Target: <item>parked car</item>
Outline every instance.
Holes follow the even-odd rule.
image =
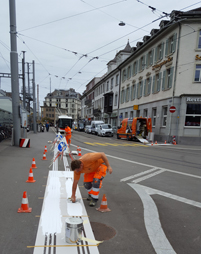
[[[91,134],[91,125],[86,125],[85,128],[85,133]]]
[[[91,124],[92,128],[91,129],[91,133],[97,135],[97,126],[101,124],[105,124],[104,123],[103,121],[92,121]]]
[[[78,129],[77,127],[78,131],[84,131],[84,125],[81,121],[78,125]]]
[[[113,132],[112,127],[110,124],[101,124],[103,125],[98,125],[97,128],[97,135],[100,136],[111,136],[111,137],[113,136]]]

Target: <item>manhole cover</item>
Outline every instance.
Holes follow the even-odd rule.
[[[95,239],[99,241],[108,240],[112,238],[116,235],[116,230],[111,227],[101,223],[95,222],[91,222],[91,226],[95,237]]]

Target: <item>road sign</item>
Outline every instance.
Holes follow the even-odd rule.
[[[169,113],[174,113],[176,111],[176,107],[175,106],[171,106],[169,110],[171,112]]]

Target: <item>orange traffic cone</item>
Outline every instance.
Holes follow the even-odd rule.
[[[77,152],[79,152],[79,146],[77,146]]]
[[[152,140],[151,146],[153,146],[153,142]]]
[[[174,145],[176,145],[176,139],[174,142]]]
[[[45,150],[43,154],[43,159],[41,160],[47,160]]]
[[[37,180],[34,180],[32,168],[30,168],[28,180],[25,182],[35,182]]]
[[[45,153],[49,151],[47,151],[47,146],[46,145],[44,151]]]
[[[99,211],[102,212],[107,212],[111,211],[107,206],[107,199],[105,194],[104,194],[101,202],[101,206],[98,208],[95,209]]]
[[[157,141],[155,141],[155,144],[157,144]]]
[[[21,206],[18,210],[18,213],[30,213],[32,210],[32,208],[29,208],[28,200],[26,190],[24,193],[23,191],[23,196]]]
[[[165,142],[164,144],[166,144],[166,139]]]
[[[38,168],[36,167],[35,158],[33,158],[32,163],[31,169],[32,168],[33,169],[34,168]]]
[[[78,155],[78,156],[82,156],[81,153],[81,148],[79,148]]]

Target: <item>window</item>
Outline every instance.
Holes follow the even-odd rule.
[[[109,99],[109,106],[112,106],[113,104],[113,96],[110,96]]]
[[[201,46],[201,30],[199,30],[199,34],[198,43],[198,47],[200,50]]]
[[[127,75],[127,79],[130,79],[131,77],[131,66],[128,66]]]
[[[135,61],[133,64],[133,76],[137,74],[138,62],[139,61]]]
[[[155,53],[155,62],[156,62],[163,59],[164,45],[164,43],[159,44],[156,48]]]
[[[117,74],[116,77],[116,86],[120,85],[119,84],[119,74]]]
[[[112,78],[111,81],[111,89],[113,89],[114,78]]]
[[[109,81],[107,81],[107,86],[106,91],[109,91]]]
[[[127,86],[126,91],[126,96],[125,101],[128,102],[130,97],[130,86]]]
[[[176,33],[170,37],[166,40],[166,48],[165,55],[167,56],[175,52],[176,48],[177,35]]]
[[[162,115],[163,113],[162,118],[162,126],[165,127],[166,127],[167,123],[167,110],[168,110],[167,106],[164,106],[162,109]]]
[[[153,58],[154,50],[150,50],[147,54],[146,65],[148,67],[152,65],[153,63]]]
[[[185,125],[186,126],[200,126],[201,110],[201,104],[187,104],[186,112]]]
[[[160,91],[161,81],[161,77],[162,73],[160,72],[161,73],[157,73],[156,76],[155,74],[153,78],[152,91],[153,94],[159,92]]]
[[[121,95],[121,104],[125,103],[124,102],[125,95],[124,92],[124,88],[122,88]]]
[[[151,84],[152,78],[151,77],[147,77],[149,78],[145,79],[144,86],[144,96],[146,96],[150,95],[151,88]]]
[[[136,95],[136,86],[134,83],[131,88],[131,100],[134,100]]]
[[[125,118],[128,118],[128,112],[125,112]]]
[[[148,113],[148,109],[144,109],[144,113],[143,116],[146,117],[147,117]]]
[[[197,82],[201,82],[201,64],[197,64],[196,66],[195,75],[194,81]]]
[[[113,105],[117,106],[118,96],[117,92],[115,95],[115,104]]]
[[[170,89],[172,87],[173,79],[173,73],[174,67],[170,67],[172,68],[166,69],[163,73],[163,78],[162,89],[163,91],[166,90]]]
[[[133,116],[133,111],[130,111],[130,117],[132,120]]]
[[[126,79],[126,69],[124,69],[122,73],[122,81],[123,83]]]
[[[137,97],[139,100],[142,96],[143,85],[143,81],[140,81],[137,86]]]
[[[142,56],[139,61],[139,71],[143,71],[145,66],[145,56]]]
[[[156,125],[156,119],[157,109],[156,108],[152,108],[152,126],[155,127]]]

